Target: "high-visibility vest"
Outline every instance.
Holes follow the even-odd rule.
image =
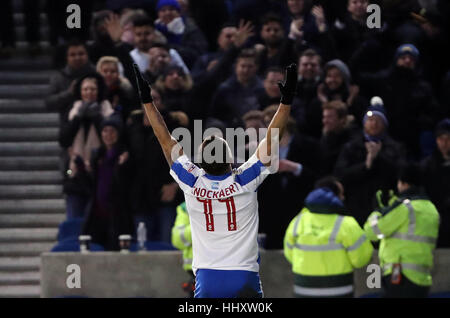
[[[187,271],[192,270],[192,266],[193,254],[192,247],[191,228],[190,223],[189,216],[187,212],[185,201],[177,207],[177,214],[174,225],[172,229],[172,233],[171,240],[173,245],[178,249],[183,251],[183,269]]]
[[[393,264],[401,264],[402,273],[411,281],[417,285],[426,286],[432,286],[432,280],[431,271],[433,264],[433,252],[435,248],[438,235],[439,225],[439,214],[433,203],[424,196],[408,197],[401,198],[391,206],[381,211],[375,211],[370,215],[364,226],[365,231],[369,239],[374,241],[381,240],[379,252],[380,264],[383,270],[383,275],[388,275],[392,273]]]
[[[364,266],[370,261],[373,251],[373,247],[362,229],[353,217],[334,214],[313,213],[306,207],[292,220],[286,232],[284,240],[284,255],[292,265],[294,275],[294,295],[301,297],[335,297],[353,294],[353,270]]]

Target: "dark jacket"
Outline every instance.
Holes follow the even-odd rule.
[[[318,150],[318,146],[315,140],[303,135],[295,134],[291,142],[286,159],[299,163],[303,165],[303,170],[299,176],[286,172],[273,174],[269,175],[262,185],[258,188],[258,195],[260,218],[260,232],[267,233],[266,244],[266,248],[271,249],[281,249],[283,245],[283,241],[285,230],[294,216],[299,213],[303,206],[304,199],[311,189],[318,176],[318,172],[317,159],[319,155]]]
[[[170,176],[168,164],[165,158],[160,145],[151,127],[144,126],[142,122],[143,113],[138,113],[132,116],[131,121],[127,127],[127,135],[130,152],[130,156],[134,159],[134,165],[132,173],[131,196],[131,207],[134,214],[151,214],[157,209],[166,204],[175,206],[181,202],[179,195],[173,203],[163,203],[160,199],[162,186],[173,182],[173,178]],[[170,132],[178,125],[165,111],[162,111],[162,115]]]
[[[75,96],[69,89],[72,82],[88,74],[93,73],[96,71],[93,65],[89,64],[79,70],[74,71],[67,66],[62,69],[55,74],[50,78],[50,91],[49,96],[45,99],[45,103],[48,110],[53,111],[58,111],[61,116],[65,117],[71,106],[75,100]]]
[[[439,106],[435,99],[430,84],[421,79],[416,71],[409,70],[397,67],[374,74],[364,73],[358,75],[361,87],[367,96],[380,96],[383,100],[389,123],[389,134],[396,140],[405,144],[410,158],[417,159],[420,157],[420,133],[426,131],[432,131],[438,119],[439,113]]]
[[[247,87],[242,86],[238,81],[235,75],[234,75],[221,84],[218,88],[213,98],[210,116],[227,123],[229,127],[235,127],[245,113],[251,110],[256,110],[260,109],[258,101],[258,96],[263,88],[263,85],[260,79],[256,76],[251,80]]]
[[[135,232],[133,220],[129,204],[129,192],[131,180],[131,175],[130,170],[133,165],[130,158],[120,166],[118,162],[119,155],[126,151],[123,146],[117,146],[117,151],[114,160],[113,175],[108,195],[109,199],[107,211],[108,215],[105,217],[99,217],[97,209],[97,193],[99,166],[106,156],[106,148],[102,146],[92,152],[91,160],[92,196],[88,207],[88,211],[83,228],[83,234],[91,235],[92,241],[105,247],[106,250],[119,250],[118,236],[122,234],[127,234],[135,236]]]
[[[183,22],[185,23],[185,29],[184,33],[179,36],[174,34],[169,31],[165,25],[156,23],[156,28],[166,37],[171,48],[173,48],[177,50],[188,68],[191,68],[194,64],[198,56],[206,52],[208,48],[208,44],[205,37],[202,32],[191,18],[183,18]]]
[[[352,216],[358,221],[361,226],[363,225],[370,213],[375,208],[374,199],[376,191],[380,189],[386,192],[391,189],[395,189],[397,182],[397,172],[404,159],[404,154],[403,147],[388,136],[384,137],[382,148],[373,162],[371,169],[367,169],[365,164],[367,153],[365,146],[365,140],[364,135],[360,134],[352,140],[345,144],[337,160],[334,173],[343,183],[346,195],[345,203]]]
[[[346,85],[342,85],[339,89],[332,91],[326,88],[327,87],[323,84],[325,88],[324,91],[328,101],[338,100],[348,104],[348,114],[353,115],[354,119],[354,123],[358,126],[362,126],[362,120],[365,112],[368,106],[368,101],[362,96],[358,94],[354,94],[350,97],[350,91]],[[316,138],[320,138],[322,127],[322,115],[323,111],[322,106],[322,101],[316,98],[306,105],[305,106],[304,123],[301,127],[303,132]]]
[[[324,176],[332,174],[336,163],[340,153],[345,144],[351,140],[355,134],[354,130],[349,128],[345,128],[338,132],[331,132],[327,134],[322,136],[320,140],[320,174]]]
[[[441,217],[439,236],[438,241],[438,247],[450,247],[450,161],[445,161],[439,150],[437,150],[430,156],[422,161],[422,165],[425,190],[433,203],[434,203]]]

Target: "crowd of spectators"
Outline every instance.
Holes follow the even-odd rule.
[[[284,78],[284,67],[294,62],[298,64],[298,92],[293,102],[292,115],[286,134],[280,142],[280,165],[278,173],[269,176],[258,192],[260,211],[260,231],[267,234],[266,248],[282,248],[283,237],[289,222],[301,209],[306,195],[318,178],[334,174],[344,185],[346,210],[362,225],[375,206],[375,195],[378,190],[385,196],[396,187],[397,170],[406,162],[417,162],[423,166],[425,190],[442,216],[438,247],[450,247],[450,28],[445,18],[450,12],[448,1],[372,1],[381,6],[381,24],[379,28],[369,28],[367,24],[369,0],[314,1],[310,0],[219,0],[199,1],[177,0],[142,1],[108,0],[100,6],[86,5],[92,17],[89,32],[80,31],[75,40],[61,34],[55,46],[63,43],[65,55],[55,49],[55,61],[61,68],[51,81],[51,92],[46,101],[47,108],[59,112],[61,125],[59,142],[62,148],[61,158],[68,217],[86,217],[84,231],[109,249],[117,249],[117,234],[135,234],[137,222],[146,223],[149,240],[169,242],[177,206],[184,198],[170,175],[168,167],[158,143],[137,99],[132,63],[136,63],[152,85],[154,101],[171,130],[181,126],[192,130],[194,120],[204,120],[204,127],[262,128],[268,125],[281,97],[276,83]]]

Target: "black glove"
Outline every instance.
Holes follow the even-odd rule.
[[[102,113],[101,112],[100,105],[96,102],[89,104],[84,114],[85,118],[89,120],[92,120]]]
[[[140,98],[142,103],[143,104],[152,103],[153,101],[151,94],[151,87],[149,83],[143,78],[141,73],[137,65],[138,64],[133,64],[136,80]]]
[[[286,72],[284,85],[282,82],[278,82],[278,84],[281,94],[281,98],[280,102],[283,104],[287,105],[291,105],[296,92],[297,78],[297,66],[294,62],[292,64],[287,67],[286,68]]]

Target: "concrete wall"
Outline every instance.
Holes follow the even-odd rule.
[[[74,253],[42,253],[41,258],[41,297],[81,296],[94,297],[186,297],[181,288],[181,284],[189,279],[189,275],[182,270],[182,257],[179,251],[157,252],[149,252],[125,254],[110,252],[97,252],[88,254]],[[292,297],[292,286],[293,276],[289,264],[285,259],[282,251],[267,251],[261,250],[261,267],[260,271],[265,297]],[[438,249],[436,253],[433,274],[434,283],[431,290],[432,293],[450,290],[450,274],[447,270],[450,266],[450,249]],[[376,289],[369,289],[366,285],[366,280],[370,274],[363,268],[355,272],[355,296],[380,292]],[[67,278],[72,274],[67,272],[67,267],[71,264],[76,264],[80,266],[81,274],[81,288],[69,289],[66,284]],[[371,263],[377,264],[378,259],[375,255]]]

